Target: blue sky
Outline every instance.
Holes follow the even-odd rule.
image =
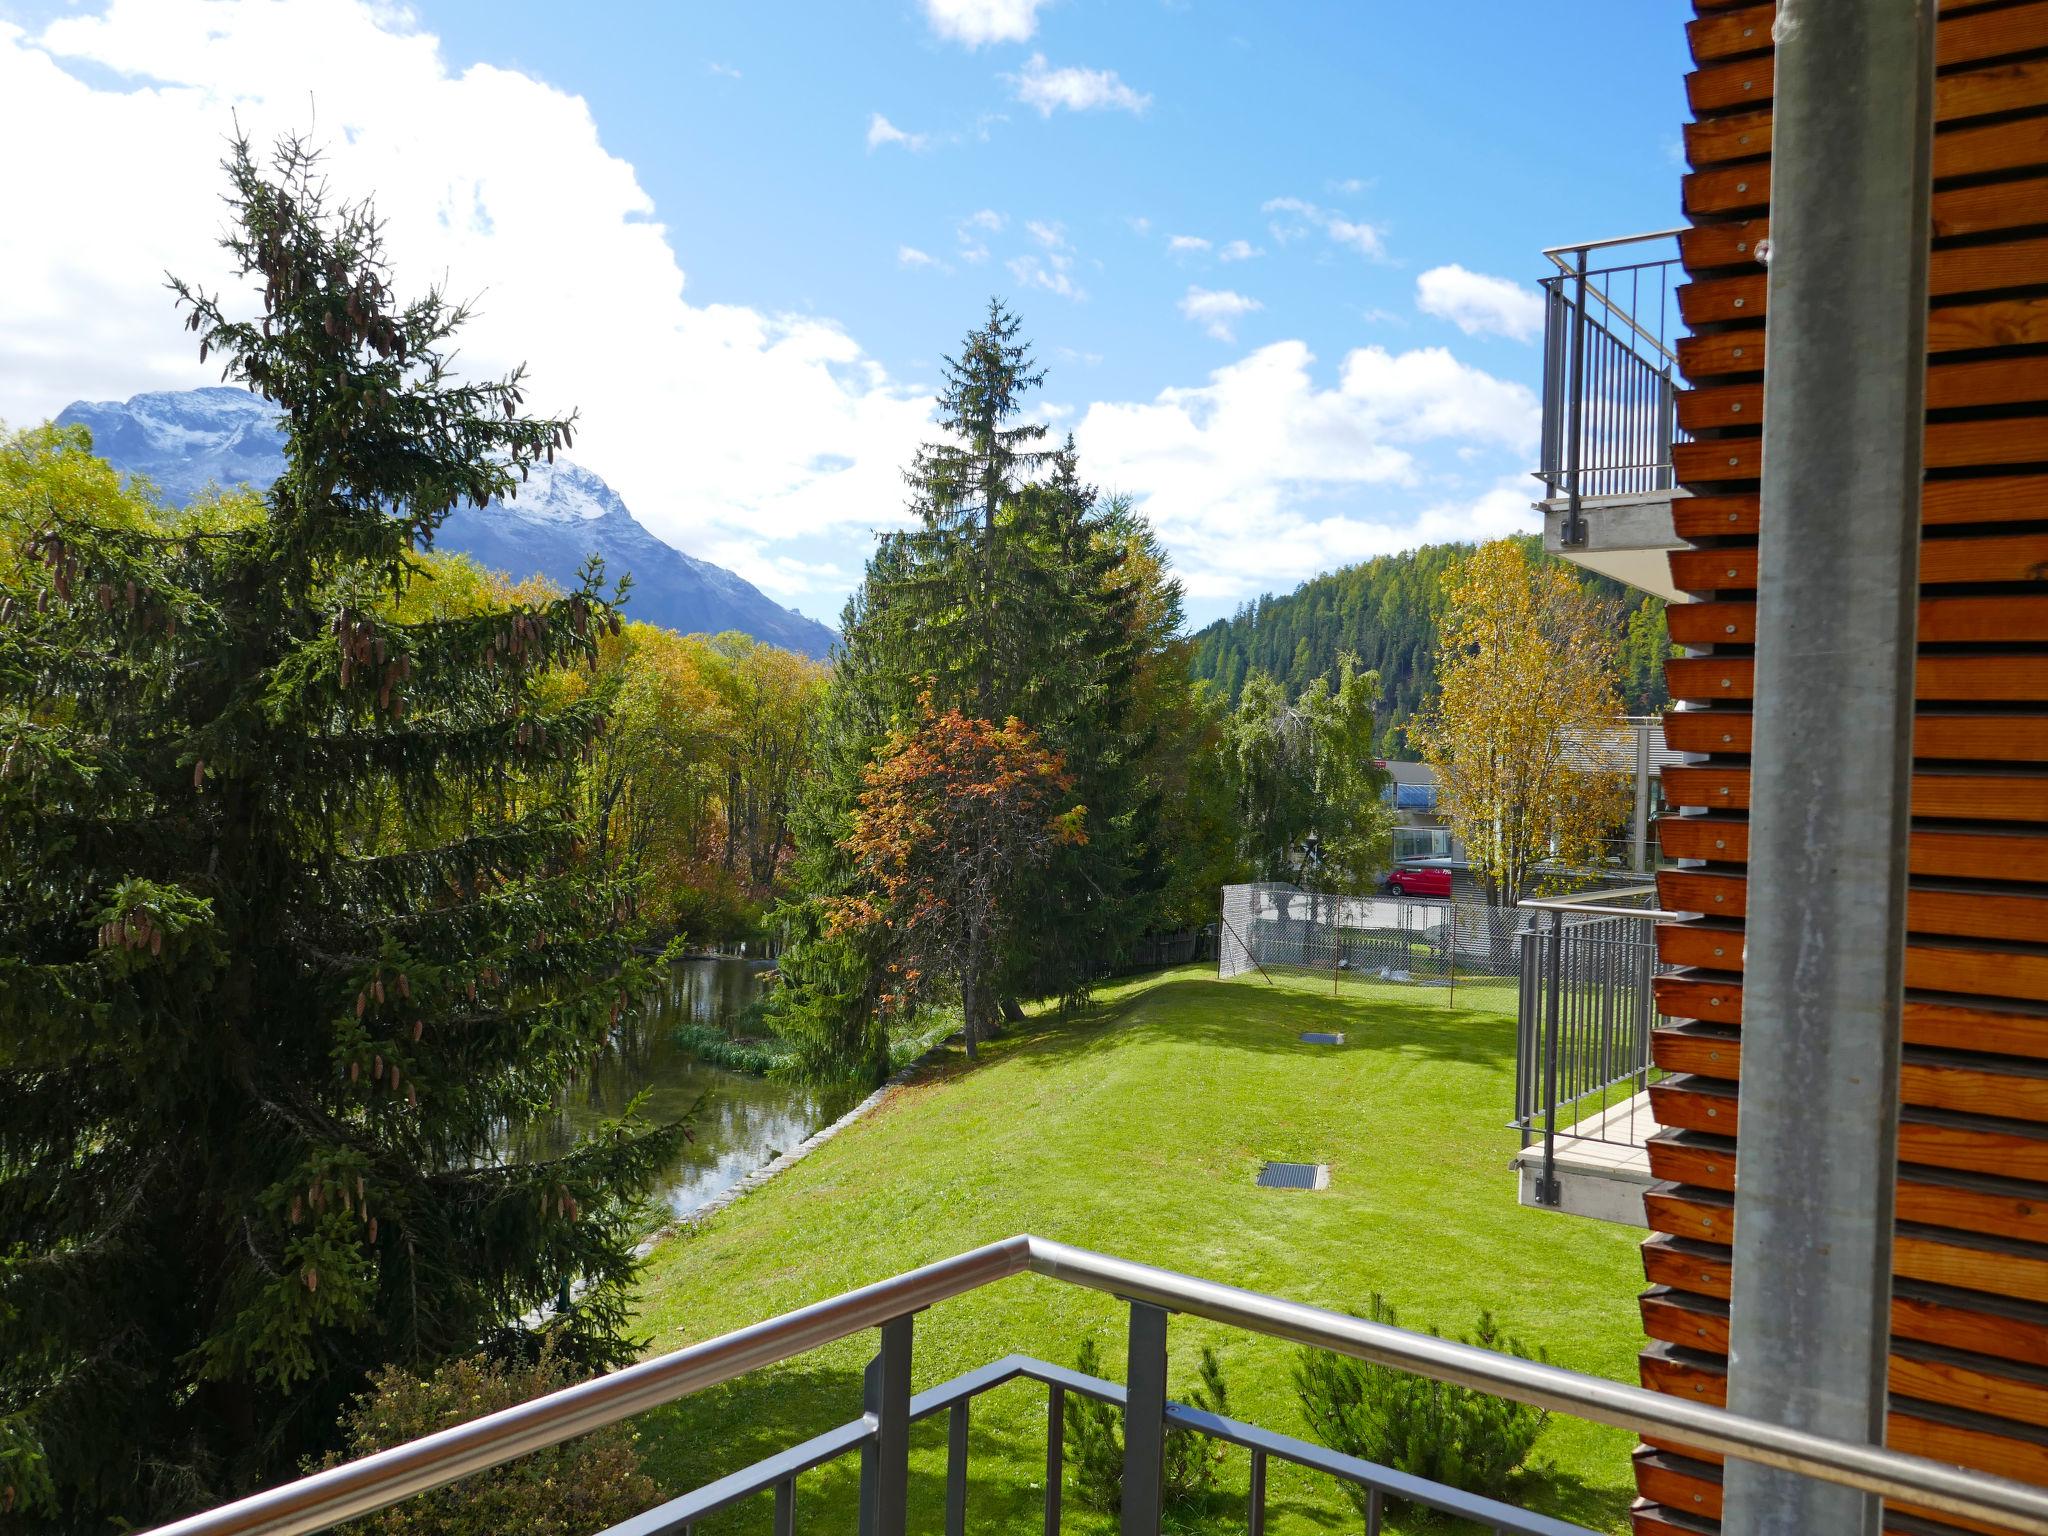
[[[337,184],[375,192],[391,216],[402,285],[440,275],[486,296],[470,356],[481,367],[530,358],[543,401],[585,410],[579,452],[659,534],[738,569],[804,612],[833,619],[874,530],[901,513],[892,471],[918,437],[938,362],[995,292],[1018,308],[1048,370],[1045,405],[1080,438],[1091,476],[1144,500],[1189,586],[1194,620],[1381,549],[1523,525],[1538,347],[1529,333],[1542,246],[1675,223],[1685,8],[1675,0],[1444,0],[1428,5],[1133,0],[887,0],[882,3],[627,5],[426,0],[403,13],[346,0],[133,0],[58,6],[0,2],[0,130],[14,143],[59,121],[69,155],[39,194],[78,205],[67,235],[1,235],[0,413],[19,422],[67,403],[199,382],[156,284],[161,268],[207,271],[215,147],[232,109],[259,132],[307,124],[334,141]]]

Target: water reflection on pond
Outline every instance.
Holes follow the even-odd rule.
[[[555,1114],[514,1136],[513,1156],[540,1159],[560,1152],[607,1117],[616,1116],[637,1093],[646,1090],[645,1116],[658,1124],[694,1111],[694,1139],[682,1146],[655,1195],[677,1217],[693,1212],[851,1106],[851,1094],[821,1093],[790,1083],[739,1074],[708,1065],[673,1044],[673,1033],[681,1024],[707,1024],[729,1032],[766,985],[766,967],[734,958],[680,961],[666,990],[621,1025],[612,1050],[591,1074],[569,1089]]]

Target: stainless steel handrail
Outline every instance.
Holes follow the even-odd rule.
[[[1658,908],[1622,908],[1606,904],[1635,896],[1656,894],[1654,886],[1641,886],[1600,893],[1588,898],[1530,898],[1517,903],[1518,909],[1609,916],[1635,917],[1650,920],[1680,920],[1697,914],[1670,911]]]
[[[160,1528],[156,1536],[285,1536],[313,1532],[935,1304],[1023,1271],[1161,1308],[1360,1358],[1632,1431],[1802,1474],[2034,1536],[2048,1536],[2048,1490],[1872,1446],[1854,1445],[1635,1387],[1029,1236],[1019,1236],[951,1258]]]
[[[1679,226],[1661,230],[1591,241],[1575,242],[1545,249],[1540,253],[1552,259],[1563,271],[1570,272],[1570,266],[1558,259],[1562,254],[1602,249],[1623,245],[1676,237],[1689,232],[1691,226]]]

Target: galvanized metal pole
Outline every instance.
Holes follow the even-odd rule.
[[[1649,864],[1647,851],[1650,803],[1649,787],[1651,750],[1651,732],[1654,728],[1653,722],[1639,719],[1633,722],[1635,733],[1635,765],[1632,867],[1636,873],[1648,871]]]
[[[1567,514],[1560,540],[1566,546],[1582,545],[1586,538],[1581,495],[1581,464],[1583,453],[1583,429],[1585,350],[1587,339],[1587,318],[1586,309],[1588,251],[1582,247],[1575,252],[1575,276],[1570,366],[1568,440],[1566,446]]]
[[[1548,1025],[1545,1039],[1543,1160],[1538,1192],[1538,1204],[1557,1206],[1561,1204],[1561,1193],[1556,1175],[1555,1148],[1556,1137],[1560,1041],[1562,1025],[1562,974],[1564,961],[1565,913],[1560,910],[1554,912],[1550,939],[1548,987]]]
[[[860,1536],[904,1536],[907,1516],[910,1387],[913,1338],[913,1315],[903,1315],[880,1326],[880,1348],[866,1369],[864,1380],[864,1410],[876,1420],[875,1436],[862,1450],[859,1525]]]
[[[1884,1429],[1896,1154],[1927,300],[1934,21],[1933,0],[1781,0],[1777,21],[1752,810],[1729,1394],[1732,1410],[1851,1441],[1881,1443]],[[1729,1463],[1724,1528],[1734,1536],[1878,1532],[1877,1498],[1744,1462]]]
[[[1164,1444],[1167,1361],[1167,1312],[1158,1306],[1139,1301],[1130,1302],[1124,1426],[1124,1457],[1120,1536],[1159,1536],[1163,1509]]]

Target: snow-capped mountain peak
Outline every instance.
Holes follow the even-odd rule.
[[[442,524],[436,547],[466,553],[485,565],[520,579],[536,573],[571,586],[586,557],[594,553],[604,557],[608,580],[630,572],[634,580],[628,616],[688,633],[737,630],[765,642],[816,657],[828,656],[838,636],[824,625],[775,603],[735,573],[681,552],[646,530],[606,481],[589,469],[560,458],[533,464],[513,497],[478,510],[462,505]],[[125,402],[77,402],[58,415],[59,424],[83,424],[91,430],[95,451],[126,473],[146,476],[169,501],[187,503],[208,485],[267,487],[285,467],[276,407],[242,388],[212,387],[187,391],[140,394]]]

